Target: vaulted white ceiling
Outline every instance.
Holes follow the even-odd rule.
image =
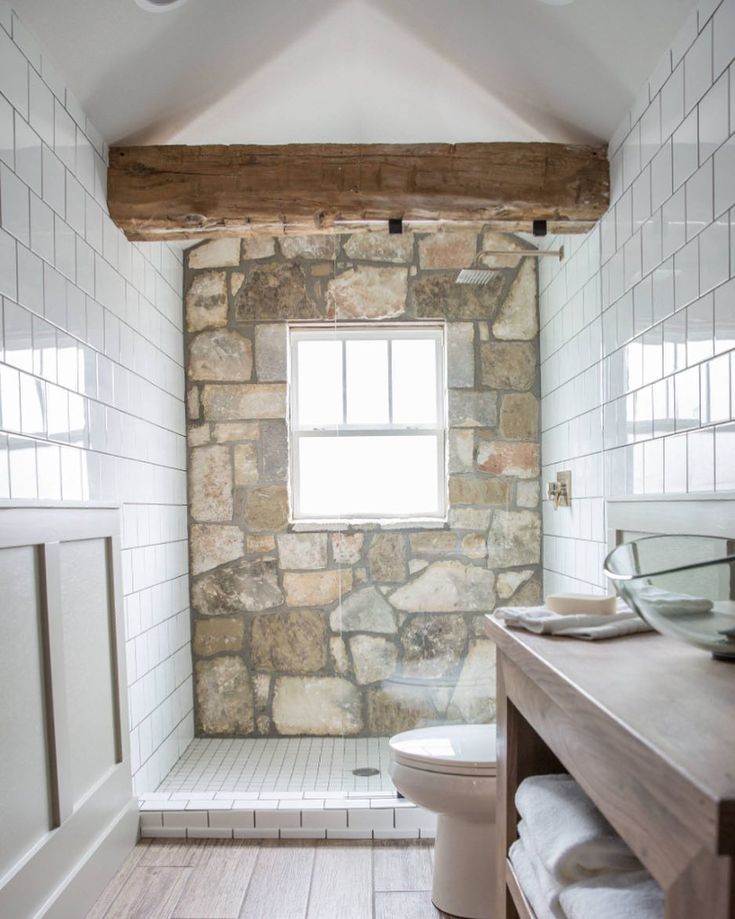
[[[36,33],[92,120],[108,141],[179,143],[395,142],[530,140],[570,141],[607,140],[696,0],[579,0],[563,7],[532,0],[193,0],[170,13],[148,14],[129,0],[16,0],[13,5]]]

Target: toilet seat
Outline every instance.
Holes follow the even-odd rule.
[[[393,761],[406,767],[442,774],[479,777],[485,776],[494,777],[497,771],[496,756],[496,726],[492,724],[482,725],[444,725],[411,730],[393,736],[388,743]]]

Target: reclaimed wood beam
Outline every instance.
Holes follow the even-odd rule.
[[[112,218],[131,240],[169,240],[207,237],[357,232],[361,230],[385,230],[388,218],[402,218],[411,228],[425,231],[449,224],[480,223],[505,231],[531,230],[533,220],[548,220],[550,232],[585,232],[606,210],[609,203],[609,168],[605,146],[529,143],[414,144],[243,146],[143,146],[110,148],[107,198]]]

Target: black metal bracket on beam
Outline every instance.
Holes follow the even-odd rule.
[[[403,234],[403,222],[402,218],[390,218],[388,221],[388,226],[389,234]]]
[[[543,237],[547,235],[547,220],[534,220],[532,232],[534,237]]]

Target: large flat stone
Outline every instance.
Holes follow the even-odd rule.
[[[450,427],[456,428],[461,427],[494,427],[497,422],[497,395],[493,392],[449,390],[449,419]]]
[[[517,589],[527,582],[535,575],[535,569],[523,569],[521,570],[513,570],[503,571],[498,573],[496,583],[498,598],[503,600],[507,600],[511,598]]]
[[[362,533],[333,533],[331,536],[332,548],[332,554],[335,565],[351,565],[355,564],[360,560],[364,538]]]
[[[225,329],[201,332],[192,339],[189,345],[189,353],[188,372],[191,379],[200,380],[238,382],[250,380],[252,372],[252,344],[250,340],[233,331]]]
[[[497,340],[531,340],[538,334],[538,308],[537,269],[534,259],[526,259],[520,269],[506,298],[500,308],[492,327],[493,334]]]
[[[486,723],[494,720],[496,709],[495,701],[497,696],[496,681],[496,665],[495,646],[493,642],[479,639],[471,643],[467,654],[447,712],[448,717],[452,719],[460,719],[467,723]]]
[[[189,498],[192,517],[198,521],[219,521],[228,522],[232,520],[233,511],[232,490],[232,474],[229,449],[223,446],[212,445],[193,448],[190,452],[189,487]]]
[[[243,736],[252,733],[254,727],[253,696],[250,678],[245,664],[239,657],[225,656],[197,662],[195,667],[196,675],[197,720],[203,733],[209,735]]]
[[[409,302],[411,314],[417,318],[444,318],[451,321],[466,320],[488,320],[492,319],[499,304],[502,300],[507,280],[501,271],[485,286],[476,286],[456,283],[457,271],[427,273],[413,281]]]
[[[531,443],[496,441],[481,441],[478,447],[477,463],[479,468],[486,472],[498,475],[505,475],[528,479],[535,478],[539,475],[539,444]]]
[[[251,561],[242,559],[233,564],[220,568],[194,580],[192,586],[192,606],[195,613],[201,616],[230,616],[244,611],[259,612],[281,606],[285,600],[277,579],[277,564],[274,558]]]
[[[540,481],[527,480],[518,482],[516,488],[516,502],[519,507],[526,508],[537,508],[540,500]]]
[[[395,614],[381,593],[372,586],[367,586],[357,590],[343,601],[332,613],[330,619],[330,628],[336,632],[352,632],[356,631],[388,634],[396,632]]]
[[[288,492],[286,487],[282,485],[272,485],[270,486],[262,486],[251,490],[247,495],[245,502],[244,513],[245,523],[249,531],[281,530],[288,524]]]
[[[311,610],[300,610],[284,612],[263,614],[253,618],[250,648],[253,666],[259,670],[298,673],[311,673],[320,671],[326,666],[328,658],[326,622],[323,612]]]
[[[334,260],[336,252],[336,236],[322,234],[306,236],[288,236],[279,238],[279,244],[282,254],[289,259],[305,259]]]
[[[206,242],[187,251],[189,268],[195,269],[239,266],[240,258],[240,238],[221,238]]]
[[[470,267],[475,260],[477,247],[477,233],[472,230],[441,230],[419,239],[419,261],[422,269],[444,269]]]
[[[465,621],[459,614],[414,617],[402,628],[401,639],[403,650],[402,674],[411,678],[424,679],[433,679],[443,675],[460,661],[467,638],[467,629]]]
[[[453,388],[472,387],[475,382],[475,368],[474,345],[475,332],[474,323],[458,322],[452,322],[447,325],[447,367],[448,387]]]
[[[484,477],[469,477],[451,476],[449,482],[450,505],[477,505],[485,507],[498,505],[503,506],[510,503],[511,490],[512,482],[508,479]]]
[[[187,328],[189,332],[199,331],[205,329],[225,326],[227,322],[228,302],[225,271],[206,271],[194,275],[185,297],[185,307]]]
[[[263,420],[261,424],[261,440],[262,476],[265,481],[286,482],[288,471],[288,435],[285,421],[275,420]]]
[[[502,390],[528,390],[533,386],[536,378],[537,354],[535,343],[529,342],[484,342],[481,346],[481,369],[483,385]]]
[[[355,676],[358,683],[362,685],[369,684],[384,680],[392,675],[396,669],[398,657],[398,649],[394,643],[384,638],[370,635],[356,635],[350,639],[350,646]]]
[[[454,530],[487,530],[493,512],[492,508],[464,506],[450,507],[449,516],[449,525]]]
[[[522,393],[509,393],[503,396],[501,402],[499,428],[501,434],[504,438],[522,440],[537,440],[539,431],[539,401],[532,393],[524,392]]]
[[[318,304],[311,299],[307,291],[306,276],[302,267],[292,263],[267,262],[253,264],[234,298],[235,317],[240,321],[269,320],[284,320],[288,321],[323,318],[323,314]]]
[[[233,457],[234,479],[236,485],[240,486],[253,484],[258,481],[258,465],[257,448],[255,442],[247,442],[249,443],[235,445],[233,449]]]
[[[344,244],[344,253],[350,260],[357,260],[385,262],[400,264],[406,264],[412,261],[413,255],[414,238],[412,233],[390,234],[386,232],[354,233]]]
[[[287,377],[287,356],[288,326],[284,323],[259,323],[255,329],[255,365],[258,382],[285,382]]]
[[[352,735],[360,733],[363,728],[361,709],[361,696],[358,688],[345,679],[338,677],[297,677],[286,676],[277,678],[273,698],[273,721],[279,734],[290,736],[295,735],[326,736]]]
[[[373,536],[368,551],[368,557],[371,575],[376,582],[396,582],[404,580],[407,573],[404,537],[396,533],[381,533]]]
[[[216,524],[193,524],[190,531],[190,547],[192,563],[192,574],[196,575],[238,558],[243,554],[244,544],[243,534],[239,527],[230,525]]]
[[[371,736],[391,736],[397,733],[438,722],[437,713],[426,691],[422,687],[409,686],[390,682],[378,687],[371,687],[368,691],[368,730]]]
[[[205,657],[224,652],[236,652],[242,650],[244,635],[244,623],[242,617],[218,617],[207,619],[198,619],[194,621],[192,648],[194,654],[199,657]]]
[[[215,384],[203,385],[202,401],[205,419],[211,421],[235,421],[282,418],[286,417],[286,385],[279,383],[245,384]]]
[[[406,305],[408,273],[404,268],[368,266],[360,265],[351,268],[329,281],[327,289],[327,314],[329,318],[346,319],[386,319],[398,317],[404,313]]]
[[[299,607],[328,606],[338,600],[352,589],[353,576],[351,570],[340,569],[315,572],[286,572],[282,577],[288,605],[292,607]]]
[[[540,560],[541,524],[539,513],[530,510],[514,511],[498,510],[494,514],[488,534],[488,566],[493,567],[506,567],[538,564]]]
[[[449,431],[449,474],[474,471],[474,430],[456,428]]]
[[[434,562],[409,582],[392,593],[389,598],[391,604],[397,609],[410,612],[467,612],[492,610],[495,602],[494,584],[495,578],[491,571],[454,560]]]
[[[279,559],[279,564],[282,569],[302,570],[327,568],[327,559],[328,535],[325,531],[315,533],[302,533],[278,534],[276,538],[278,547]]]
[[[531,249],[530,245],[511,234],[505,234],[492,231],[484,231],[481,247],[483,251],[490,250],[494,252],[512,250],[520,252]],[[517,268],[520,263],[520,256],[509,254],[482,255],[480,262],[482,266],[492,269]]]
[[[275,256],[276,240],[271,237],[257,237],[246,237],[242,239],[242,257],[244,261],[257,260],[269,258]]]

